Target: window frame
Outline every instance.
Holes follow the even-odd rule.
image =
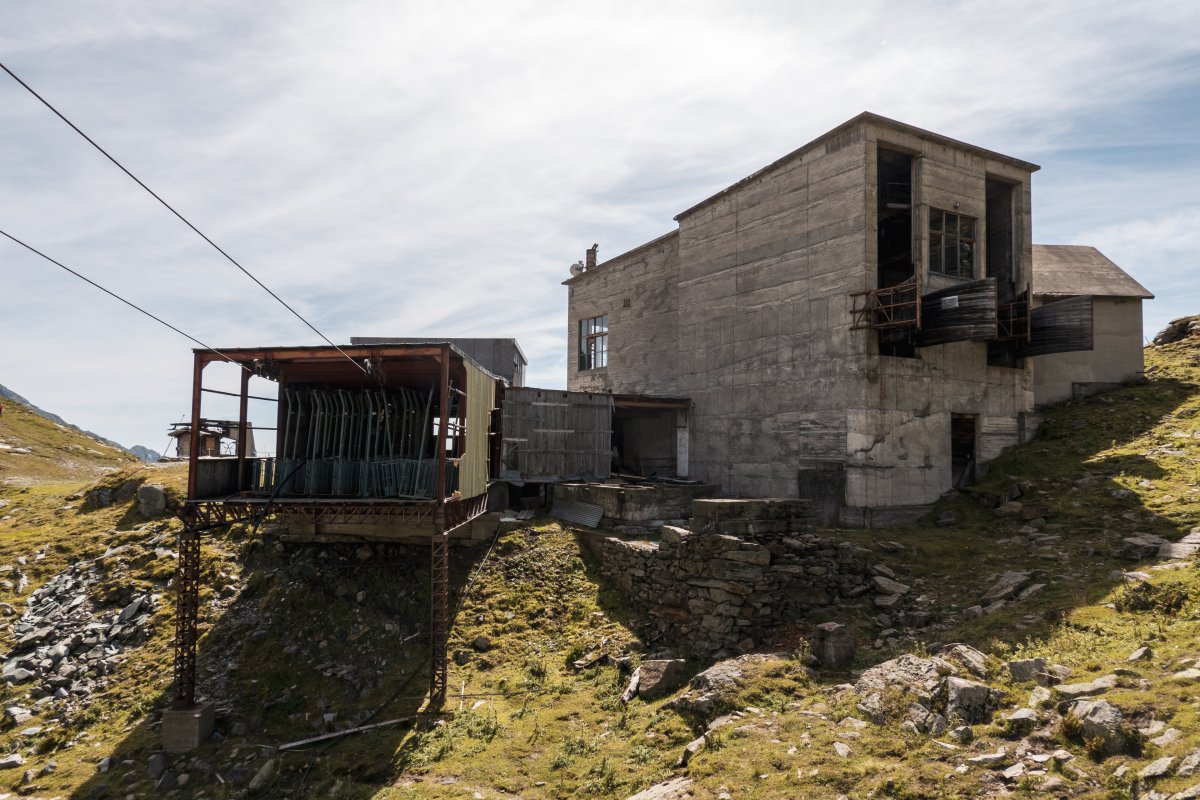
[[[587,371],[607,368],[608,342],[608,323],[607,314],[602,314],[597,316],[579,320],[578,367],[580,371]]]
[[[930,207],[928,226],[929,246],[929,273],[955,278],[968,279],[974,278],[978,260],[978,219],[958,212]],[[962,260],[964,244],[968,247],[970,263],[964,267]],[[953,256],[953,269],[946,269],[947,254]]]

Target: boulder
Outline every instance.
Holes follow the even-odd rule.
[[[948,719],[958,719],[970,725],[989,721],[992,713],[999,703],[1000,693],[985,684],[951,676],[943,679],[936,696],[938,701],[937,705],[944,708],[944,716]]]
[[[941,648],[938,652],[939,656],[962,666],[969,672],[979,678],[987,678],[986,656],[980,651],[966,644],[956,643]]]
[[[1105,700],[1079,700],[1072,705],[1069,714],[1079,722],[1081,735],[1084,741],[1099,740],[1104,755],[1117,755],[1130,751],[1135,742],[1123,715],[1119,708]]]
[[[144,484],[137,489],[137,500],[140,513],[146,517],[156,517],[166,512],[167,502],[164,484]]]
[[[1041,658],[1007,661],[1006,666],[1012,679],[1017,682],[1025,682],[1034,681],[1038,674],[1046,672],[1048,666],[1046,660]]]
[[[639,669],[640,674],[637,692],[639,697],[648,700],[657,698],[668,694],[683,684],[686,666],[686,661],[682,659],[654,659],[641,662]]]

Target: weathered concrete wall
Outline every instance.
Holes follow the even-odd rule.
[[[1058,402],[1098,389],[1142,377],[1144,371],[1143,344],[1143,324],[1141,299],[1096,297],[1093,302],[1094,350],[1041,356],[1033,358],[1035,379],[1034,388],[1035,402],[1040,406]]]
[[[859,127],[836,139],[813,145],[713,201],[679,217],[680,233],[680,342],[680,392],[694,401],[690,466],[692,476],[719,483],[733,496],[798,496],[800,466],[801,460],[846,457],[846,404],[867,365],[851,356],[855,350],[849,331],[849,293],[866,288],[865,152]]]
[[[677,394],[678,234],[674,232],[611,260],[568,282],[568,386],[570,390],[673,396]],[[578,369],[579,320],[608,315],[608,367],[582,371]]]
[[[602,574],[628,596],[633,604],[650,610],[650,636],[661,637],[688,652],[707,656],[722,650],[749,650],[780,625],[805,619],[815,611],[868,592],[872,551],[809,533],[780,534],[737,537],[712,533],[695,533],[667,527],[660,542],[628,541],[596,534],[580,534],[600,563]]]

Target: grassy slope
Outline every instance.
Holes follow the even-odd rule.
[[[0,418],[0,444],[31,450],[29,454],[17,453],[10,449],[0,448],[0,484],[27,486],[48,483],[70,484],[87,482],[112,469],[136,463],[136,457],[98,441],[78,431],[52,422],[34,413],[18,402],[3,398],[0,403],[4,408]]]
[[[1168,680],[1178,658],[1200,656],[1200,606],[1195,598],[1180,614],[1122,613],[1105,606],[1115,595],[1109,571],[1133,565],[1110,556],[1109,546],[1137,530],[1176,539],[1200,521],[1200,350],[1179,345],[1147,352],[1153,381],[1052,411],[1039,440],[998,460],[979,490],[999,493],[1016,481],[1025,486],[1023,501],[1046,506],[1063,539],[1046,550],[1000,543],[1014,527],[970,496],[952,496],[938,506],[959,516],[956,525],[841,534],[875,547],[880,539],[901,541],[906,549],[880,558],[908,568],[900,577],[926,596],[936,622],[907,641],[860,652],[859,667],[938,641],[969,641],[997,656],[1044,654],[1072,667],[1080,680],[1125,666],[1127,653],[1146,642],[1156,650],[1156,660],[1131,666],[1148,683],[1115,690],[1109,697],[1127,710],[1150,709],[1185,736],[1162,752],[1178,755],[1200,744],[1200,691]],[[450,648],[472,652],[466,665],[451,665],[449,715],[430,728],[399,726],[277,756],[275,776],[260,796],[417,797],[623,797],[674,772],[675,758],[697,731],[661,701],[619,704],[624,677],[614,665],[576,674],[569,662],[595,648],[641,656],[634,613],[600,583],[574,536],[550,522],[529,527],[507,526],[456,620]],[[424,685],[424,635],[419,635],[427,599],[427,555],[394,547],[359,560],[354,547],[281,548],[267,530],[254,537],[238,527],[206,544],[201,687],[221,700],[220,739],[177,764],[192,780],[177,796],[229,797],[271,757],[269,747],[343,725],[396,718],[416,711]],[[837,722],[853,713],[853,699],[833,689],[850,675],[810,676],[792,659],[763,664],[737,701],[746,715],[690,763],[696,798],[714,798],[726,788],[736,797],[978,797],[985,777],[977,770],[953,772],[963,756],[1011,743],[986,726],[976,726],[982,742],[955,753],[893,727],[855,729]],[[84,712],[20,743],[10,725],[0,735],[0,751],[32,747],[26,767],[56,761],[58,771],[36,780],[43,794],[88,793],[104,782],[115,795],[149,793],[144,765],[157,740],[156,710],[166,704],[173,607],[166,584],[173,561],[153,558],[150,540],[178,523],[141,520],[129,504],[97,511],[57,510],[77,487],[4,487],[0,498],[18,501],[27,510],[0,526],[0,565],[50,544],[47,558],[29,565],[32,587],[79,557],[96,555],[116,541],[134,545],[105,582],[114,607],[134,585],[165,593],[150,642],[135,651]],[[994,616],[963,621],[956,612],[976,602],[994,572],[1016,568],[1044,569],[1048,588]],[[862,643],[879,635],[867,608],[842,608],[828,614],[854,623]],[[453,577],[460,590],[466,584],[480,552],[458,554]],[[1155,574],[1154,582],[1185,581],[1197,595],[1200,576],[1193,568]],[[1103,782],[1122,758],[1095,765],[1081,756],[1079,766]],[[180,484],[183,472],[177,467],[135,473]],[[361,663],[368,677],[351,682],[336,672],[345,663]],[[97,775],[95,763],[111,753],[118,762],[109,775]],[[838,739],[852,746],[852,759],[840,759],[830,747]],[[480,634],[490,639],[490,650],[478,654],[469,644]],[[19,770],[0,774],[0,785],[17,783]],[[1023,701],[1030,687],[1009,687],[1012,699]],[[1151,746],[1135,767],[1160,754]]]

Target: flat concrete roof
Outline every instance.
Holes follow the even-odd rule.
[[[1146,299],[1153,299],[1154,295],[1128,274],[1094,247],[1074,245],[1045,245],[1033,244],[1032,290],[1033,296],[1071,296],[1084,295]]]
[[[889,128],[947,145],[973,152],[1011,165],[1031,173],[1040,169],[1038,165],[964,142],[870,112],[865,111],[724,189],[689,208],[674,217],[677,221],[746,184],[753,181],[765,173],[793,159],[822,141],[836,136],[860,124],[867,123]]]

